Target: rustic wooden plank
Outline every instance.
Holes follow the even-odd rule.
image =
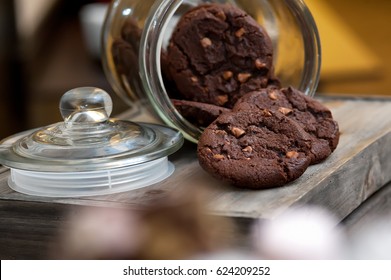
[[[326,207],[338,216],[341,221],[371,195],[391,180],[391,162],[389,158],[391,154],[391,102],[371,100],[344,100],[332,99],[325,102],[331,109],[340,126],[341,136],[339,145],[335,151],[325,162],[312,166],[296,181],[282,188],[256,191],[238,189],[219,182],[207,174],[199,167],[195,151],[195,145],[187,142],[182,149],[169,159],[176,165],[176,171],[171,177],[160,183],[149,187],[124,193],[111,195],[81,198],[46,198],[29,196],[17,193],[9,189],[6,185],[5,173],[0,174],[0,199],[68,204],[91,205],[97,206],[102,205],[125,205],[137,208],[146,205],[155,199],[163,199],[168,194],[174,191],[181,190],[196,189],[202,187],[210,187],[208,206],[212,213],[233,217],[272,219],[277,215],[292,206],[304,203],[316,204]]]
[[[8,168],[5,167],[0,165],[0,174],[5,172],[8,171]]]
[[[383,219],[391,217],[391,183],[388,184],[375,193],[365,202],[358,208],[354,211],[347,217],[341,223],[345,230],[347,234],[355,234],[363,230],[366,230],[368,226],[372,225],[373,222],[379,221],[379,219]]]
[[[0,200],[0,259],[47,259],[51,248],[58,237],[60,226],[63,224],[66,205],[35,202],[10,201]]]

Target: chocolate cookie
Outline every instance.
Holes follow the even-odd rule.
[[[173,79],[179,92],[183,95],[183,99],[212,104],[225,107],[232,108],[236,101],[245,93],[267,86],[272,70],[272,42],[263,28],[250,16],[240,9],[231,5],[211,4],[199,6],[186,13],[179,21],[174,31],[167,49],[167,54],[169,77]]]
[[[209,125],[220,115],[225,112],[230,112],[230,109],[214,105],[203,103],[191,101],[171,99],[173,104],[183,117],[193,124],[201,127],[205,127]]]
[[[113,39],[111,50],[115,67],[117,78],[123,87],[131,91],[132,98],[137,95],[137,93],[141,92],[142,86],[141,80],[137,77],[139,77],[138,55],[139,49],[139,43],[141,36],[141,30],[138,26],[136,21],[130,18],[125,21],[121,29],[120,37]]]
[[[234,106],[233,111],[237,111],[257,109],[269,109],[278,110],[293,120],[299,123],[312,137],[312,159],[311,164],[318,163],[328,157],[338,144],[339,138],[339,132],[338,123],[332,117],[330,110],[315,99],[305,95],[296,89],[291,87],[278,90],[275,88],[261,89],[257,91],[249,93],[242,97]]]
[[[302,127],[278,111],[264,110],[254,110],[231,112],[222,114],[209,126],[205,129],[199,140],[197,149],[199,162],[203,169],[219,179],[240,187],[255,189],[278,187],[296,179],[303,174],[310,163],[310,152],[311,144],[310,135],[304,131]]]

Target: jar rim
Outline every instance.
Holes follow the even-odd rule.
[[[162,120],[168,125],[178,128],[183,134],[186,139],[196,143],[202,132],[202,130],[186,120],[177,110],[170,100],[163,81],[160,64],[161,51],[163,42],[163,36],[167,27],[168,22],[183,2],[182,0],[161,0],[155,2],[147,19],[140,42],[146,47],[140,49],[139,61],[140,69],[140,78],[148,98],[151,102],[151,104]]]
[[[291,9],[299,20],[299,23],[303,32],[309,36],[303,35],[303,38],[310,38],[313,40],[304,40],[305,58],[305,68],[310,70],[303,71],[304,74],[300,83],[300,88],[304,88],[304,84],[308,85],[303,92],[307,95],[312,96],[314,95],[319,83],[321,66],[321,43],[319,34],[315,20],[312,15],[309,9],[303,0],[298,0],[294,1],[288,0],[284,0]]]

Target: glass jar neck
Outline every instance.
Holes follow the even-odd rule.
[[[165,32],[172,17],[183,2],[183,0],[159,0],[154,4],[146,21],[140,43],[140,53],[139,60],[141,81],[144,89],[155,110],[165,123],[171,126],[178,128],[184,135],[188,139],[193,142],[196,142],[202,132],[199,128],[195,126],[183,118],[171,102],[164,85],[161,70],[161,53]]]

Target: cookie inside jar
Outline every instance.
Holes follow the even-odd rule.
[[[174,0],[145,1],[121,0],[112,4],[107,15],[103,31],[104,53],[102,60],[106,75],[114,90],[126,103],[135,108],[140,106],[139,101],[145,101],[140,105],[147,105],[152,113],[166,124],[180,130],[186,139],[197,143],[205,126],[205,120],[201,124],[188,119],[183,112],[173,104],[172,99],[203,103],[223,108],[231,109],[244,92],[270,86],[294,86],[307,95],[313,95],[317,86],[320,70],[320,43],[316,25],[306,5],[301,1],[289,1],[279,0],[267,1],[251,0],[247,1],[195,0],[178,1]],[[208,5],[210,10],[206,14],[210,24],[201,24],[205,19],[201,18],[196,31],[185,32],[185,44],[198,42],[198,46],[190,51],[192,57],[202,58],[202,52],[206,50],[207,56],[203,59],[191,62],[191,72],[181,71],[176,76],[187,75],[187,79],[177,78],[176,83],[171,76],[167,61],[174,63],[174,59],[181,59],[176,54],[168,60],[171,39],[184,17],[195,10],[202,14]],[[248,54],[248,49],[255,49],[254,54]],[[187,67],[179,64],[177,68],[183,70]],[[197,100],[190,99],[198,91]],[[243,15],[236,18],[235,13]],[[258,48],[253,47],[258,42]],[[270,40],[272,49],[270,54]],[[213,23],[215,28],[211,29]],[[262,38],[256,35],[261,34]]]

